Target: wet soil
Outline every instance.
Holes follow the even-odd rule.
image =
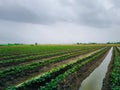
[[[57,89],[58,90],[79,90],[79,88],[83,80],[91,74],[91,72],[93,72],[95,68],[97,68],[102,62],[108,53],[109,52],[108,50],[105,54],[95,60],[92,61],[86,64],[79,69],[79,70],[65,78],[64,80],[59,83],[58,82]]]

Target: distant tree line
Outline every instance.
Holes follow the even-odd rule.
[[[92,42],[88,43],[81,43],[77,42],[76,44],[78,45],[83,44],[101,44],[99,43]]]
[[[9,43],[7,44],[0,44],[0,46],[12,46],[21,45],[25,45],[21,43]]]
[[[120,42],[107,42],[107,44],[120,44]]]
[[[78,42],[76,43],[77,45],[84,44],[120,44],[120,42],[113,42],[101,43],[92,42],[88,43],[82,43]]]

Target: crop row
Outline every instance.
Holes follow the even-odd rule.
[[[7,47],[1,48],[0,46],[0,51],[1,55],[0,56],[9,56],[13,55],[26,54],[27,53],[28,54],[32,54],[44,52],[49,52],[47,53],[51,52],[64,50],[71,49],[75,49],[76,48],[77,49],[76,47],[72,46],[54,46],[56,45],[52,46],[48,45],[42,45],[34,46],[24,45],[26,46],[21,46]],[[81,48],[82,47],[78,47],[78,49]]]
[[[4,56],[0,58],[0,60],[5,60],[14,59],[26,57],[33,56],[42,55],[50,53],[64,52],[77,51],[80,49],[75,50],[77,49],[71,49],[69,50],[65,50],[51,51],[47,52],[33,53],[28,53],[16,55]],[[80,50],[82,50],[81,48]]]
[[[58,51],[54,52],[56,51],[52,52],[47,53],[49,52],[45,53],[45,52],[41,54],[37,54],[29,55],[29,53],[26,57],[22,57],[20,58],[19,56],[16,58],[10,58],[6,60],[6,58],[4,62],[4,59],[0,61],[1,64],[8,62],[12,60],[14,61],[18,61],[18,59],[25,59],[25,58],[28,59],[28,58],[31,59],[33,58],[34,59],[41,57],[39,56],[44,56],[42,57],[47,56],[53,56],[51,55],[67,52],[65,53],[69,52],[67,53],[72,52],[85,50],[96,49],[100,49],[97,47],[95,48],[86,48],[76,49],[78,50],[74,49],[76,50],[71,49],[73,50],[68,49],[70,50]],[[34,56],[34,58],[32,57]],[[11,56],[10,55],[10,57],[11,57]],[[7,56],[7,58],[8,58],[8,57]],[[37,58],[35,58],[35,57],[36,57]]]
[[[13,65],[25,62],[30,62],[28,61],[35,60],[45,58],[47,58],[53,56],[62,55],[67,53],[70,54],[68,53],[73,53],[73,52],[73,51],[64,51],[65,52],[61,52],[49,53],[41,55],[38,55],[25,57],[15,59],[5,60],[1,60],[0,63],[0,67],[10,66]],[[79,51],[74,51],[74,52],[77,52]]]
[[[93,48],[94,46],[89,47],[85,46],[79,46],[65,45],[67,46],[63,45],[65,46],[61,45],[43,45],[33,46],[27,45],[23,45],[21,46],[17,46],[7,47],[9,46],[4,47],[0,47],[0,57],[7,56],[15,55],[26,54],[34,54],[47,52],[48,53],[59,51],[68,50],[74,50],[77,49],[75,50],[80,49],[78,50],[85,48]],[[96,46],[100,48],[102,46]]]
[[[37,62],[33,62],[33,63],[22,66],[17,66],[13,68],[9,68],[4,70],[0,72],[0,78],[2,82],[2,79],[7,80],[14,75],[16,75],[16,73],[18,77],[18,74],[23,76],[25,74],[27,74],[25,73],[31,70],[35,69],[39,67],[39,69],[44,66],[52,63],[59,62],[60,62],[67,59],[75,57],[81,54],[83,54],[89,51],[85,50],[85,51],[80,53],[81,52],[76,52],[68,54],[54,58],[50,59]],[[21,72],[23,73],[20,73]]]
[[[7,81],[16,79],[20,77],[27,76],[31,73],[31,74],[36,72],[36,70],[38,70],[42,68],[43,66],[58,62],[60,62],[67,59],[75,57],[80,55],[94,50],[90,49],[91,50],[85,50],[80,53],[81,52],[75,52],[68,55],[68,54],[54,58],[47,60],[45,60],[37,62],[33,62],[33,63],[21,66],[17,66],[13,68],[9,68],[4,70],[0,72],[0,78],[1,82],[0,80],[1,85],[0,86],[3,87],[4,87],[5,82],[7,82]]]
[[[64,73],[59,75],[53,79],[50,79],[52,80],[48,83],[45,84],[47,85],[40,87],[39,86],[39,90],[47,90],[51,89],[52,90],[56,90],[57,88],[57,84],[61,81],[66,77],[80,69],[81,67],[82,66],[86,64],[91,61],[96,60],[104,54],[108,49],[103,49],[105,50],[102,50],[94,54],[93,54],[85,59],[81,60],[84,62],[80,62],[80,64],[78,60],[76,64],[75,62],[75,66],[74,66],[68,70],[64,72]]]
[[[117,48],[114,47],[114,55],[113,53],[114,57],[113,55],[114,59],[112,60],[114,60],[112,72],[110,78],[110,85],[111,83],[110,87],[111,85],[111,90],[120,90],[120,67],[119,54]]]
[[[74,51],[72,52],[77,51],[80,49],[67,49],[69,50],[65,50],[51,51],[44,52],[34,53],[26,53],[17,55],[13,54],[15,55],[9,55],[1,57],[0,56],[0,60],[6,60],[13,59],[26,57],[31,56],[41,55],[51,53],[64,52],[68,52],[72,51],[70,52]],[[81,49],[80,50],[81,50],[85,49],[83,48]]]
[[[82,66],[91,61],[94,60],[104,54],[108,49],[105,49],[101,50],[93,54],[82,59],[79,59],[75,62],[69,63],[65,65],[63,65],[57,68],[50,70],[50,71],[43,74],[38,77],[34,78],[31,80],[25,82],[13,88],[12,90],[29,90],[27,89],[31,90],[33,89],[37,90],[39,88],[41,90],[49,90],[49,89],[51,90],[56,88],[56,84],[62,80],[67,76],[72,73],[76,71]]]
[[[35,60],[40,60],[45,58],[48,58],[53,56],[64,55],[65,53],[66,55],[72,54],[72,53],[80,53],[81,54],[83,52],[91,51],[96,49],[81,50],[81,51],[78,50],[78,51],[75,51],[73,52],[73,51],[64,51],[64,52],[50,53],[51,54],[37,55],[37,56],[29,56],[29,57],[25,57],[25,58],[18,58],[19,59],[3,60],[3,61],[0,61],[0,67],[6,67],[7,66],[8,67],[9,66],[17,65],[21,63],[30,62],[31,60],[34,60],[35,61]],[[66,53],[67,53],[67,54]]]

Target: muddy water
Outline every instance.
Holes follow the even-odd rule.
[[[103,62],[88,76],[82,83],[80,88],[78,89],[81,90],[101,90],[102,87],[102,83],[104,78],[107,71],[108,66],[110,62],[112,56],[112,52],[113,48],[111,48],[108,54],[105,58]]]

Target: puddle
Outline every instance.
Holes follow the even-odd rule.
[[[107,70],[109,64],[112,56],[112,52],[113,48],[111,48],[108,54],[105,58],[103,62],[88,76],[82,83],[79,89],[80,90],[101,90],[104,77],[105,77]]]

